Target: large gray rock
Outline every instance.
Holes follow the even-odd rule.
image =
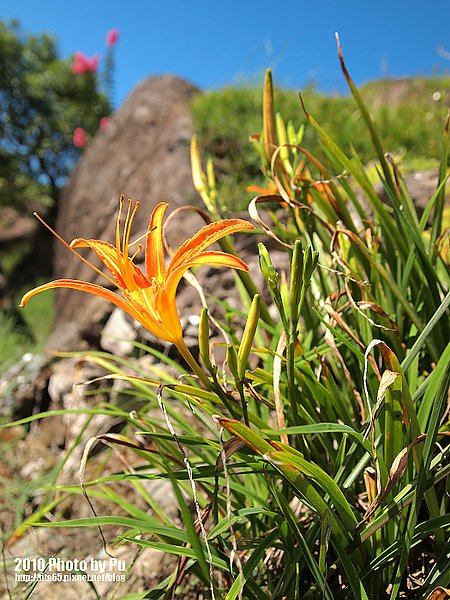
[[[172,207],[194,202],[195,193],[191,180],[189,149],[190,138],[193,132],[190,105],[198,90],[189,83],[173,76],[161,76],[145,80],[137,86],[123,105],[111,118],[107,127],[99,131],[84,153],[70,179],[60,201],[56,230],[69,243],[75,237],[95,238],[114,241],[117,210],[120,194],[141,202],[141,208],[136,215],[133,231],[136,237],[145,231],[152,208],[158,201],[169,201]],[[52,348],[73,348],[82,337],[91,342],[98,338],[113,307],[104,301],[84,293],[62,289],[57,292],[55,332],[50,342]],[[55,248],[55,278],[69,278],[86,280],[104,284],[108,283],[56,241]]]

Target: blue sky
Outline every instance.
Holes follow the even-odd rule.
[[[168,73],[180,75],[206,90],[244,81],[258,82],[267,66],[273,68],[276,84],[298,89],[313,81],[320,90],[346,92],[346,87],[339,69],[334,32],[339,32],[349,70],[357,84],[385,76],[403,76],[450,72],[450,61],[437,52],[440,45],[450,54],[450,0],[336,0],[286,0],[279,2],[264,0],[171,0],[167,1],[141,0],[80,0],[68,3],[63,0],[0,0],[0,19],[18,18],[27,33],[48,32],[55,36],[62,56],[68,56],[79,50],[90,56],[105,51],[105,33],[114,26],[120,29],[120,39],[116,48],[115,100],[119,105],[138,82],[150,75]]]

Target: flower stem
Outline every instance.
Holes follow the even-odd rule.
[[[192,370],[198,377],[202,384],[209,390],[213,390],[213,386],[211,381],[201,367],[197,362],[184,342],[183,338],[175,343],[176,346],[182,356],[186,362]]]
[[[232,417],[237,419],[240,417],[236,413],[225,392],[220,385],[215,376],[213,376],[214,381],[211,381],[201,367],[197,362],[182,339],[175,345],[184,359],[198,377],[205,388],[215,393],[226,408]],[[245,417],[245,422],[248,423],[248,414],[245,407],[243,410]]]

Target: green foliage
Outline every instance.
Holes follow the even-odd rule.
[[[54,318],[54,292],[39,297],[28,312],[21,311],[17,308],[21,295],[13,297],[12,306],[5,310],[0,311],[0,329],[2,333],[0,340],[0,376],[4,374],[7,369],[19,361],[25,353],[37,353],[41,352],[50,333]]]
[[[30,336],[28,328],[23,325],[18,325],[16,319],[4,312],[0,312],[0,329],[2,333],[0,340],[0,374],[6,371],[12,365],[21,358],[25,351],[33,351],[34,347],[34,341]]]
[[[99,90],[96,75],[90,72],[81,77],[76,77],[71,70],[70,60],[60,60],[54,39],[48,35],[28,36],[23,34],[17,22],[6,24],[0,21],[0,99],[2,106],[2,117],[0,121],[0,205],[10,205],[20,208],[49,203],[56,200],[58,190],[73,167],[79,152],[72,144],[72,135],[75,128],[81,126],[90,134],[95,133],[100,118],[110,112],[108,100]]]
[[[39,296],[28,311],[20,311],[25,323],[32,334],[38,345],[43,345],[51,332],[54,319],[54,300],[55,295],[54,291],[50,291],[50,293]],[[14,304],[18,305],[22,296],[29,288],[19,291],[14,299]],[[44,282],[39,280],[35,283],[38,285]]]
[[[436,167],[440,144],[440,131],[431,125],[444,119],[450,104],[450,76],[399,80],[383,80],[369,83],[362,87],[361,92],[370,110],[386,150],[401,158],[406,168],[425,168]],[[259,89],[242,86],[207,92],[196,97],[193,103],[194,124],[207,154],[214,158],[222,195],[226,204],[232,209],[244,209],[252,195],[244,192],[245,185],[263,183],[258,158],[252,150],[248,137],[260,131],[261,108],[261,98]],[[325,95],[311,88],[301,91],[308,110],[342,149],[348,154],[353,146],[364,165],[377,158],[365,129],[365,125],[350,96]],[[297,91],[277,89],[275,95],[275,110],[283,115],[285,122],[292,120],[297,129],[302,124],[308,124],[302,112]],[[320,139],[312,127],[306,126],[303,145],[316,156],[321,157]],[[236,195],[235,189],[240,189],[241,193]]]

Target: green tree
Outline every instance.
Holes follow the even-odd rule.
[[[2,108],[0,120],[0,206],[11,205],[20,210],[32,206],[56,203],[59,190],[76,162],[79,152],[72,142],[73,131],[77,127],[83,127],[88,134],[93,135],[97,129],[100,118],[110,113],[110,106],[106,95],[100,91],[97,74],[93,71],[77,76],[71,71],[71,59],[63,60],[59,58],[55,40],[47,34],[25,35],[17,21],[6,23],[0,21],[0,101]]]

